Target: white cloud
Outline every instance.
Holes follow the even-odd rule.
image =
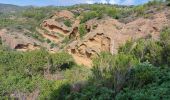
[[[91,4],[96,3],[101,3],[105,4],[108,2],[105,0],[53,0],[57,2],[57,5],[71,5],[85,3]],[[146,2],[149,0],[110,0],[110,4],[115,4],[126,5],[130,5],[141,4]]]
[[[94,0],[86,0],[86,3],[91,4],[95,3],[94,2]]]
[[[135,4],[135,0],[126,0],[120,4],[124,5],[131,5]]]
[[[110,3],[113,4],[118,4],[122,1],[120,0],[110,0]]]
[[[106,0],[102,0],[99,2],[103,3],[107,3]]]

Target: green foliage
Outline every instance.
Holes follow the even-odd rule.
[[[34,7],[30,8],[27,9],[22,12],[22,16],[23,16],[27,18],[31,18],[37,20],[35,21],[39,21],[43,19],[47,16],[48,13],[49,15],[50,10],[54,9],[52,8],[48,7],[50,8],[46,7],[48,8],[42,8],[44,7],[40,8],[32,8]]]
[[[43,73],[44,69],[44,66],[45,68],[47,63],[48,57],[48,52],[44,51],[46,50],[40,50],[42,51],[37,51],[27,52],[22,56],[24,56],[23,59],[23,63],[26,63],[22,65],[22,66],[26,68],[28,72],[26,72],[32,75],[36,74],[38,72]]]
[[[47,100],[45,99],[54,100],[65,100],[67,94],[68,95],[70,92],[70,86],[67,81],[68,80],[59,80],[55,81],[47,81],[49,82],[45,81],[42,81],[40,85],[41,89],[40,92],[41,90],[39,98],[41,100]]]
[[[58,45],[52,42],[50,45],[50,48],[53,48],[57,46]]]
[[[84,23],[89,20],[95,18],[99,16],[97,12],[93,11],[88,11],[90,12],[87,12],[83,14],[83,18],[81,19],[81,23]]]
[[[98,58],[94,59],[94,65],[92,69],[92,75],[93,73],[92,80],[93,80],[99,84],[99,85],[102,84],[105,86],[109,86],[114,87],[116,91],[120,89],[117,88],[122,87],[122,84],[125,82],[126,78],[127,75],[129,70],[135,65],[138,63],[139,63],[138,60],[131,55],[125,54],[121,53],[115,56],[113,56],[110,54],[106,53],[102,53]],[[113,84],[108,84],[111,83]]]
[[[93,86],[89,86],[87,87],[80,92],[82,93],[75,92],[77,93],[73,93],[67,96],[67,99],[72,100],[112,100],[114,91],[112,91],[112,90],[105,87],[99,87]]]
[[[129,78],[130,78],[127,84],[127,86],[134,89],[135,88],[139,88],[145,85],[155,82],[157,79],[158,68],[154,67],[153,65],[148,63],[149,62],[145,62],[140,64],[135,66],[134,69],[131,70]]]
[[[67,44],[70,42],[70,38],[67,36],[63,39],[62,43]]]
[[[145,66],[146,64],[144,66],[146,67],[142,68],[143,64],[140,69],[145,70],[147,71],[145,71],[144,71],[142,76],[144,75],[146,80],[147,78],[148,79],[150,80],[146,82],[148,83],[142,86],[144,87],[133,87],[132,85],[128,86],[118,94],[117,93],[116,100],[129,100],[127,99],[135,100],[139,100],[143,99],[148,100],[159,100],[161,99],[166,100],[170,99],[170,92],[169,94],[170,88],[170,80],[169,82],[170,76],[169,78],[170,73],[169,68],[164,68],[148,67]],[[137,81],[135,82],[134,78],[132,78],[130,83],[128,84],[133,84],[137,82],[138,84],[137,86],[141,85],[141,82],[143,83],[147,80],[143,81],[140,80],[139,82]],[[132,77],[135,77],[135,73],[134,76]],[[142,71],[139,72],[142,73]],[[149,73],[150,71],[151,73],[151,74]],[[147,68],[148,70],[145,69]],[[153,77],[152,75],[153,73]],[[147,75],[146,73],[147,72]],[[153,79],[155,80],[152,80]]]
[[[165,1],[163,0],[151,0],[153,1],[149,1],[147,4],[148,6],[159,5],[163,2]]]
[[[72,26],[72,22],[69,20],[65,20],[64,23],[67,27],[71,27]]]
[[[15,25],[20,22],[13,20],[4,18],[0,18],[0,27],[8,27],[14,25]]]
[[[86,24],[81,24],[78,29],[81,39],[87,32],[85,25]]]
[[[151,39],[141,39],[135,42],[131,41],[129,41],[124,45],[126,46],[121,47],[119,50],[119,52],[129,53],[129,54],[133,55],[141,61],[143,62],[148,61],[155,65],[160,65],[162,62],[162,55],[163,49],[159,42],[157,42]]]
[[[29,77],[25,77],[20,74],[11,72],[5,72],[0,78],[1,79],[0,83],[1,81],[0,92],[0,97],[3,98],[4,96],[10,97],[9,95],[11,94],[9,93],[17,92],[24,93],[28,93],[33,92],[35,88],[39,86],[40,82],[42,79],[42,77],[37,76]]]
[[[0,59],[0,64],[3,66],[7,66],[6,69],[7,70],[14,70],[18,72],[19,73],[23,74],[34,75],[42,72],[43,70],[44,65],[47,63],[47,59],[46,58],[48,54],[47,52],[43,51],[34,51],[25,53],[15,52],[1,51],[0,54],[1,54]]]
[[[51,43],[51,40],[50,39],[46,39],[47,44],[48,43]]]
[[[170,28],[165,28],[162,32],[160,37],[162,46],[163,48],[163,55],[164,63],[170,65]]]
[[[95,18],[100,19],[104,17],[106,15],[116,19],[119,19],[121,14],[125,11],[122,9],[117,8],[113,6],[114,7],[102,5],[93,5],[89,8],[91,8],[91,11],[86,12],[82,14],[83,18],[81,19],[81,23],[84,23],[89,20]]]
[[[84,66],[76,66],[75,68],[75,65],[72,69],[68,69],[63,73],[65,73],[65,77],[69,82],[73,84],[81,81],[84,81],[88,80],[89,76],[90,74],[91,76],[91,73],[89,69]]]
[[[137,15],[138,16],[143,16],[144,14],[144,10],[145,12],[147,7],[143,5],[141,5],[136,7],[135,6],[134,11]]]
[[[104,52],[98,55],[93,61],[93,68],[90,69],[83,67],[75,65],[72,56],[67,53],[63,52],[51,54],[44,50],[39,50],[28,52],[22,52],[12,51],[1,46],[2,42],[0,44],[0,99],[12,99],[11,94],[15,93],[29,95],[30,93],[34,93],[34,91],[39,91],[39,95],[38,99],[43,100],[49,99],[50,100],[67,100],[65,99],[74,100],[113,100],[111,99],[120,100],[141,100],[145,99],[150,100],[169,100],[170,98],[170,37],[170,28],[165,28],[161,33],[160,40],[154,40],[150,38],[141,39],[134,41],[129,41],[123,46],[119,50],[118,54],[114,55]],[[80,15],[82,24],[80,25],[78,30],[81,38],[87,33],[86,27],[84,23],[89,20],[94,18],[99,19],[104,17],[109,16],[116,19],[123,18],[134,13],[138,16],[145,16],[145,12],[149,6],[154,5],[160,6],[158,2],[150,2],[149,4],[133,7],[117,7],[110,5],[102,5],[98,4],[90,5],[82,5],[78,6],[90,10]],[[25,28],[32,31],[24,34],[30,36],[40,40],[44,40],[41,35],[37,35],[36,28],[45,17],[54,10],[58,9],[60,8],[46,7],[48,8],[39,7],[23,10],[22,14],[16,15],[16,17],[24,19],[22,21],[14,19],[10,19],[10,15],[4,15],[2,12],[0,15],[0,27],[9,27],[13,29],[21,30]],[[60,74],[65,78],[58,80],[53,80],[47,78],[45,74],[57,77],[55,73]],[[71,89],[79,83],[82,87],[76,92]],[[71,27],[71,20],[65,20],[64,23],[66,26]],[[66,45],[70,40],[67,36],[63,41]],[[54,47],[54,44],[47,40],[48,43],[51,43],[51,47]],[[62,37],[60,33],[54,33]]]
[[[63,83],[55,83],[54,81],[47,80],[43,76],[44,75],[44,71],[46,71],[46,68],[49,67],[49,65],[52,65],[52,66],[50,66],[50,69],[52,69],[54,73],[54,71],[58,70],[58,69],[65,69],[73,66],[74,62],[73,58],[71,56],[66,53],[59,53],[50,55],[47,51],[44,50],[31,51],[31,52],[17,52],[17,51],[6,51],[3,50],[0,51],[0,83],[2,84],[0,85],[0,98],[10,97],[11,98],[11,96],[10,96],[13,92],[24,93],[27,94],[31,93],[36,90],[40,91],[40,98],[44,98],[45,99],[46,97],[52,98],[53,97],[53,95],[56,97],[58,97],[56,95],[60,95],[60,94],[53,94],[54,91],[58,91],[58,93],[61,93],[61,89],[57,90],[58,88],[63,88],[59,86],[64,85],[65,82],[63,81]],[[66,91],[69,91],[68,88],[65,87],[63,87],[64,90]],[[62,93],[65,93],[65,92],[62,92]],[[66,88],[65,90],[64,88]],[[60,97],[62,97],[62,95]],[[53,69],[56,68],[56,69]]]
[[[58,69],[59,70],[65,69],[73,66],[74,64],[74,60],[71,55],[67,54],[69,53],[62,52],[60,53],[56,53],[51,55],[52,64],[52,68],[50,69],[54,70]]]

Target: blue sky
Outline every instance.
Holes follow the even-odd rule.
[[[0,0],[0,3],[10,4],[21,5],[23,6],[27,5],[42,6],[54,5],[59,6],[67,6],[76,4],[85,3],[90,3],[88,4],[97,3],[95,2],[100,3],[106,3],[106,0]],[[129,5],[136,5],[145,3],[149,1],[150,0],[110,0],[111,5],[112,4],[116,4]]]

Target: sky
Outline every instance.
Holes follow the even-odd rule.
[[[86,3],[90,4],[95,3],[106,3],[106,0],[0,0],[0,3],[9,4],[11,4],[25,6],[31,5],[36,6],[46,6],[50,5],[61,6],[68,6],[76,4]],[[129,5],[136,5],[145,3],[149,1],[150,0],[110,0],[110,3],[113,4]]]

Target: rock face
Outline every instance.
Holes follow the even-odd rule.
[[[58,44],[58,46],[59,46],[63,45],[61,44],[64,40],[65,38],[69,38],[69,39],[73,38],[77,39],[79,36],[78,32],[78,28],[80,21],[77,19],[75,19],[74,14],[71,12],[66,10],[63,10],[59,11],[55,13],[48,19],[43,21],[43,23],[41,25],[41,29],[36,28],[38,29],[37,30],[44,38],[48,39],[53,42]],[[70,24],[70,26],[66,25],[69,24]]]
[[[47,43],[43,42],[38,41],[40,40],[35,39],[30,36],[28,36],[24,33],[26,32],[24,31],[29,32],[28,30],[20,31],[22,30],[11,30],[3,29],[1,30],[0,31],[0,37],[2,41],[2,44],[10,48],[10,49],[14,49],[18,51],[29,51],[36,50],[42,48],[46,48],[46,50],[49,50],[47,51],[54,53],[52,52],[57,52],[58,50],[58,48],[56,47],[51,48],[51,45]]]
[[[88,33],[84,36],[82,40],[75,41],[71,43],[67,46],[67,51],[71,54],[72,54],[75,59],[79,64],[83,64],[89,66],[91,65],[91,63],[90,59],[97,55],[101,52],[103,51],[107,51],[113,54],[116,54],[119,47],[119,46],[123,45],[126,41],[132,39],[136,39],[150,35],[155,39],[157,39],[159,38],[159,34],[160,32],[164,27],[169,25],[170,21],[167,17],[165,12],[160,12],[162,13],[158,13],[153,16],[153,19],[148,19],[140,18],[126,24],[122,23],[121,23],[117,20],[111,18],[107,18],[98,20],[94,19],[87,22],[86,21],[86,26]]]
[[[100,53],[100,52],[105,51],[112,52],[110,53],[114,54],[118,51],[116,50],[119,45],[126,41],[129,37],[128,35],[124,35],[120,33],[119,32],[118,27],[121,28],[125,25],[121,23],[114,19],[109,18],[105,18],[100,20],[94,19],[87,22],[86,21],[86,26],[88,33],[84,36],[82,40],[75,41],[69,44],[67,48],[68,52],[73,55],[73,56],[75,59],[79,64],[83,64],[87,66],[90,66],[91,64],[91,60],[89,60]],[[122,39],[119,38],[121,37]],[[126,39],[123,39],[124,38]]]
[[[36,40],[26,36],[21,33],[15,32],[8,32],[8,31],[3,29],[2,31],[1,29],[0,36],[2,40],[2,43],[6,45],[12,49],[15,49],[19,51],[28,51],[33,50],[40,49],[41,42],[40,44],[40,42]]]
[[[152,18],[143,18],[141,17],[136,19],[132,21],[127,21],[127,23],[119,22],[121,21],[108,17],[107,17],[100,19],[92,19],[84,23],[86,32],[85,36],[84,36],[80,38],[79,30],[80,22],[80,17],[75,18],[74,14],[72,12],[76,13],[80,13],[82,9],[78,9],[71,12],[66,10],[62,10],[55,13],[48,19],[44,20],[40,26],[40,28],[36,28],[36,30],[40,35],[46,39],[50,40],[53,44],[54,42],[59,47],[51,49],[49,44],[47,43],[42,43],[30,37],[26,37],[25,35],[14,32],[13,33],[5,32],[4,30],[0,33],[0,37],[2,38],[4,44],[7,44],[10,48],[22,51],[25,51],[39,49],[40,47],[44,47],[48,50],[54,52],[61,51],[59,50],[64,50],[70,53],[75,59],[75,60],[78,64],[82,64],[87,66],[91,66],[92,62],[92,58],[98,55],[100,52],[105,51],[109,52],[112,54],[116,54],[119,47],[124,44],[127,40],[136,39],[148,36],[148,35],[153,37],[153,39],[159,39],[159,34],[162,29],[167,26],[170,26],[170,17],[169,19],[170,11],[166,10],[161,12],[154,13],[151,17]],[[67,41],[65,40],[69,39],[69,42],[63,43],[63,41]]]
[[[57,12],[55,14],[41,24],[42,28],[48,31],[48,32],[45,31],[41,32],[45,38],[47,38],[53,41],[58,44],[61,44],[65,37],[70,37],[68,38],[74,40],[68,44],[64,46],[64,49],[70,53],[75,59],[75,60],[78,64],[82,64],[87,66],[91,66],[91,59],[95,56],[97,56],[100,52],[105,51],[109,52],[113,54],[116,54],[119,47],[120,46],[124,44],[127,40],[136,39],[150,35],[151,36],[155,39],[159,39],[159,34],[160,32],[164,27],[169,25],[170,21],[169,17],[170,13],[167,13],[167,11],[155,13],[152,15],[152,19],[150,18],[138,18],[132,21],[126,21],[129,23],[124,23],[112,18],[106,17],[102,19],[94,19],[90,20],[85,23],[85,27],[87,32],[85,36],[82,38],[80,38],[79,30],[80,22],[79,18],[74,18],[74,14],[72,12],[76,13],[80,13],[79,10],[75,10],[71,12],[65,10]],[[72,24],[72,26],[70,27],[66,26],[64,23],[65,20],[69,20]],[[54,34],[54,33],[58,33],[62,35],[64,36],[62,37],[57,34]]]

